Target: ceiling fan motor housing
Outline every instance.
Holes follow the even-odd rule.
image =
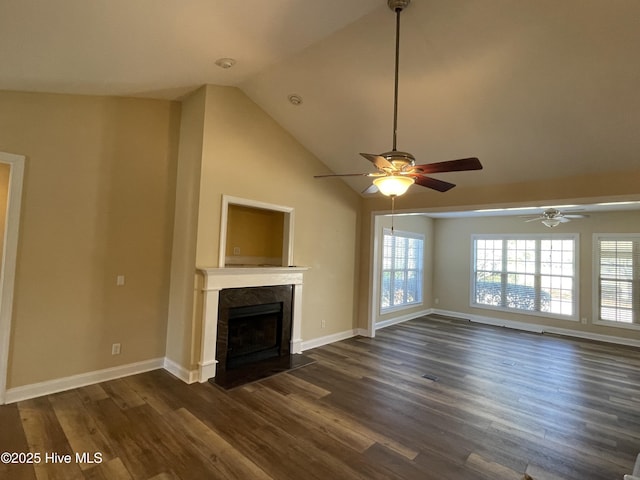
[[[415,165],[415,158],[411,153],[399,151],[391,151],[383,153],[379,155],[384,158],[394,166],[398,170],[405,170],[409,167]]]
[[[388,0],[388,7],[393,11],[402,10],[408,6],[410,2],[410,0]]]

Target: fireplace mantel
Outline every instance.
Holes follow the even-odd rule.
[[[203,293],[204,297],[202,319],[202,330],[200,356],[198,366],[199,382],[205,382],[210,378],[215,377],[216,367],[216,352],[219,294],[220,290],[228,288],[239,288],[278,285],[293,285],[291,353],[301,353],[302,338],[301,337],[303,273],[309,268],[305,267],[236,267],[214,268],[203,267],[197,269],[204,277]]]

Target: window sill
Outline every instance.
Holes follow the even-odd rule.
[[[471,303],[469,307],[476,308],[485,310],[498,311],[513,314],[518,314],[522,315],[549,318],[560,320],[568,321],[579,322],[579,314],[569,315],[564,315],[547,312],[530,311],[526,310],[508,308]]]
[[[387,308],[379,310],[379,316],[391,314],[423,306],[423,302],[415,302],[417,303],[405,304],[401,305]]]
[[[592,322],[595,325],[619,328],[630,330],[640,330],[640,324],[636,323],[631,323],[619,322],[607,320],[601,320],[599,319]]]

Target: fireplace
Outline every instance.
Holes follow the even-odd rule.
[[[282,303],[283,312],[282,323],[282,332],[279,348],[282,355],[295,359],[302,350],[302,340],[301,336],[303,277],[306,267],[234,267],[230,268],[200,268],[204,281],[202,290],[203,296],[202,324],[198,362],[198,370],[194,376],[200,382],[212,381],[219,373],[234,372],[242,369],[233,367],[233,360],[231,370],[227,370],[227,350],[229,330],[228,320],[229,308],[241,307],[261,304]],[[239,290],[255,291],[250,287],[273,287],[283,286],[291,290],[291,300],[278,299],[228,303],[225,292]],[[219,349],[224,349],[224,354],[219,353]],[[289,308],[289,321],[286,313]]]
[[[291,338],[293,285],[255,287],[222,289],[219,294],[217,346],[216,350],[217,372],[221,373],[250,364],[258,363],[271,358],[288,356],[290,352],[290,344]]]

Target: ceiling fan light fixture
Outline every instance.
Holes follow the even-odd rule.
[[[414,178],[407,176],[392,175],[377,178],[373,180],[373,182],[382,194],[386,196],[399,196],[405,193],[411,185],[415,182]]]
[[[548,219],[541,220],[543,224],[548,227],[551,228],[558,226],[561,222],[561,220],[556,218],[548,218]]]

